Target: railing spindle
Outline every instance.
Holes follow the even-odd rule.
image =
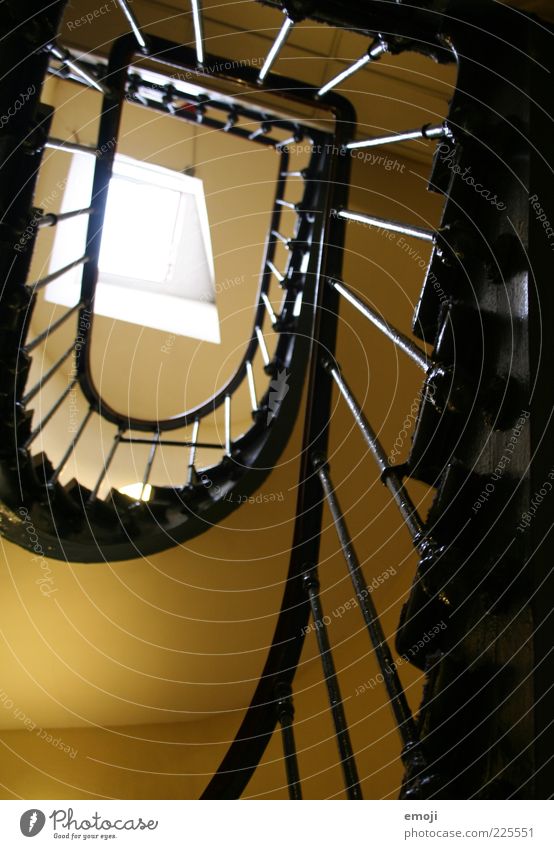
[[[265,306],[269,316],[270,320],[273,325],[277,322],[277,316],[276,316],[271,303],[266,293],[262,291],[261,298]]]
[[[93,206],[86,208],[78,209],[62,213],[46,213],[39,218],[37,222],[37,227],[40,229],[47,227],[55,226],[60,222],[79,216],[92,214],[93,210]]]
[[[305,572],[303,577],[305,589],[309,597],[323,671],[326,683],[345,783],[346,792],[349,799],[361,799],[362,797],[356,765],[347,724],[339,685],[330,645],[319,593],[319,584],[316,567],[312,567]]]
[[[118,0],[118,3],[130,26],[140,48],[144,50],[146,47],[146,43],[135,15],[128,5],[127,0]]]
[[[268,366],[270,362],[269,354],[263,333],[260,327],[256,325],[255,330],[259,345],[260,350],[264,364],[264,366]]]
[[[356,554],[330,477],[327,463],[324,458],[315,458],[314,462],[333,520],[352,582],[371,642],[374,648],[379,666],[382,673],[406,755],[412,750],[418,741],[416,726],[403,689],[374,604]]]
[[[281,285],[284,282],[285,278],[283,274],[279,271],[273,262],[267,259],[267,266],[276,278]]]
[[[150,479],[151,472],[156,453],[160,440],[160,435],[159,431],[156,435],[154,440],[152,441],[143,477],[140,498],[141,501],[144,497],[145,491]]]
[[[283,207],[290,209],[296,212],[298,211],[297,204],[287,201],[286,202],[285,200],[280,198],[276,200],[276,204]]]
[[[412,537],[414,544],[418,550],[427,545],[424,526],[411,499],[406,490],[398,473],[389,465],[387,457],[377,437],[375,432],[367,421],[361,409],[340,372],[337,365],[326,361],[325,366],[330,373],[347,403],[362,434],[378,466],[383,483],[387,486],[393,497]]]
[[[276,686],[277,708],[278,721],[280,725],[289,796],[290,800],[302,800],[302,795],[293,727],[294,709],[291,687],[285,683],[281,683]]]
[[[340,281],[330,279],[329,283],[363,315],[377,327],[398,347],[402,350],[425,372],[429,369],[431,365],[424,350],[420,348],[407,337],[379,316],[379,314],[371,308]]]
[[[371,45],[366,54],[349,67],[340,73],[318,90],[318,96],[321,97],[333,88],[340,84],[344,80],[355,73],[371,61],[379,58],[388,49],[384,42],[378,40]]]
[[[285,13],[286,17],[276,38],[270,50],[262,68],[258,76],[258,82],[262,83],[276,60],[283,46],[290,31],[294,24],[294,21]]]
[[[272,236],[283,243],[288,249],[290,245],[290,238],[283,236],[280,232],[276,230],[272,230],[271,233]]]
[[[49,480],[48,484],[53,485],[57,480],[69,458],[73,452],[85,428],[93,413],[93,409],[89,408],[86,414],[74,436],[69,446]]]
[[[257,398],[252,364],[250,361],[246,361],[246,368],[248,384],[252,410],[252,412],[256,412],[258,408]]]
[[[71,308],[45,330],[32,340],[24,345],[23,350],[28,353],[35,349],[40,344],[67,321],[68,318],[81,308],[82,304],[80,302]]]
[[[76,75],[81,77],[89,86],[93,87],[103,94],[108,94],[110,89],[92,77],[88,72],[66,49],[56,45],[51,45],[50,51],[54,57],[71,69]]]
[[[416,130],[411,130],[387,136],[377,137],[364,140],[349,142],[345,147],[350,150],[384,145],[411,140],[443,138],[448,134],[446,129],[443,125],[437,126],[426,125],[421,128]]]
[[[72,341],[71,345],[51,367],[46,373],[42,375],[33,387],[25,394],[21,400],[22,405],[25,406],[29,403],[69,357],[74,350],[75,346],[75,341]]]
[[[187,477],[187,485],[192,485],[195,471],[195,461],[200,421],[199,419],[195,419],[193,427],[190,449]]]
[[[231,396],[226,394],[225,399],[225,406],[224,410],[225,416],[225,453],[227,456],[231,456],[232,447],[231,436]]]
[[[69,141],[65,141],[54,137],[49,137],[45,143],[45,147],[70,153],[82,153],[94,156],[97,156],[97,148],[93,146],[85,145]]]
[[[93,503],[97,498],[99,490],[113,460],[123,434],[123,432],[120,428],[115,435],[109,452],[106,458],[100,474],[92,491],[89,496],[88,501],[89,504]]]
[[[47,424],[60,407],[63,402],[73,389],[79,380],[75,376],[70,382],[66,388],[61,394],[37,426],[32,432],[24,444],[24,448],[28,448]]]
[[[198,64],[203,65],[204,61],[203,32],[200,0],[191,0],[195,38],[195,42],[197,59]]]
[[[373,227],[380,228],[410,236],[426,241],[434,242],[436,237],[435,232],[427,229],[405,224],[401,222],[347,210],[332,210],[330,215],[335,215],[346,220],[355,221]]]
[[[33,292],[38,291],[74,268],[90,262],[90,258],[88,255],[84,255],[52,273],[34,282],[28,283],[26,284],[28,288],[33,290]]]

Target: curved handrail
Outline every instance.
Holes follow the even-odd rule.
[[[122,424],[137,431],[151,431],[154,427],[160,432],[182,428],[212,412],[223,404],[226,396],[235,392],[246,376],[246,363],[257,352],[258,340],[255,331],[264,309],[262,297],[268,286],[268,276],[264,271],[260,283],[253,331],[245,352],[233,376],[209,399],[192,409],[169,418],[154,421],[121,414],[102,399],[93,379],[90,354],[90,340],[94,321],[89,319],[84,335],[84,342],[77,358],[77,366],[81,388],[92,407],[101,412],[103,417],[117,426]],[[108,184],[111,176],[116,146],[111,144],[103,157],[97,158],[93,188],[94,209],[89,221],[86,252],[93,259],[84,267],[81,297],[83,315],[92,312],[94,292],[98,277],[98,261]],[[122,104],[124,99],[128,70],[137,52],[136,40],[129,34],[117,40],[111,52],[107,73],[101,82],[109,84],[109,92],[104,96],[99,135],[100,139],[117,139]],[[147,59],[188,72],[199,72],[194,51],[184,46],[177,46],[164,39],[147,36]],[[284,77],[272,75],[266,80],[273,94],[287,100],[295,99],[303,103],[312,102],[316,89],[310,89],[298,82]],[[317,167],[317,157],[312,155],[312,163],[305,176],[305,199],[296,207],[300,218],[300,230],[296,239],[301,244],[308,239],[310,206],[307,202]],[[252,87],[257,79],[254,68],[239,67],[216,77],[202,71],[208,79],[227,79],[240,85],[236,96]],[[346,108],[342,97],[334,95],[327,98],[323,108],[333,114]],[[286,344],[281,337],[276,352],[276,362],[285,362],[288,358]],[[225,60],[212,54],[206,58],[206,67],[225,67]],[[320,142],[330,134],[302,127],[304,132]],[[259,112],[259,118],[272,123],[267,108]],[[281,155],[286,162],[287,153],[284,148]],[[273,242],[269,236],[266,251]],[[269,232],[277,228],[272,226]]]
[[[97,158],[93,206],[83,211],[90,215],[89,242],[84,269],[81,302],[65,313],[44,333],[20,347],[18,358],[28,366],[31,352],[46,337],[79,311],[79,346],[74,346],[80,386],[91,406],[55,470],[45,456],[32,457],[29,450],[43,423],[30,430],[30,413],[20,404],[26,384],[20,367],[14,408],[22,424],[14,430],[13,456],[19,457],[14,467],[8,466],[0,487],[8,513],[24,500],[26,510],[35,510],[35,522],[49,556],[91,563],[105,558],[124,559],[157,551],[202,532],[237,508],[241,500],[227,498],[231,490],[250,496],[270,472],[288,439],[299,406],[313,325],[315,296],[321,271],[321,243],[328,211],[321,192],[329,193],[329,169],[334,146],[328,143],[325,156],[315,155],[303,176],[305,188],[303,201],[297,205],[298,219],[291,245],[286,290],[278,322],[279,335],[273,361],[266,366],[268,375],[285,366],[293,376],[281,415],[263,415],[269,408],[270,388],[263,394],[252,427],[233,443],[228,432],[223,460],[205,471],[216,486],[209,491],[189,475],[183,487],[155,487],[151,506],[112,492],[107,502],[97,496],[117,449],[131,441],[125,434],[130,429],[152,432],[151,449],[144,477],[148,480],[156,448],[165,443],[159,438],[166,422],[138,421],[110,410],[92,388],[87,376],[91,316],[96,274],[96,262],[103,211],[98,189],[106,191],[110,168],[104,167],[115,151],[112,143],[104,156]],[[90,491],[78,483],[71,495],[59,481],[60,472],[94,412],[116,425],[117,431],[97,481]],[[102,87],[107,90],[99,138],[116,136],[119,110],[113,109],[115,85],[119,102],[125,90],[128,64],[136,49],[127,35],[116,43]],[[194,421],[224,401],[241,384],[259,341],[254,331],[236,373],[217,395],[185,417],[167,422],[167,431]],[[271,248],[278,215],[277,202],[267,242],[254,325],[255,332],[261,324],[262,302],[271,275],[267,261],[273,259]],[[159,54],[175,68],[185,59],[191,65],[190,51],[163,40],[149,39]],[[307,95],[301,83],[270,77],[268,81],[286,97],[292,88],[294,98],[305,102]],[[339,125],[353,116],[348,102],[335,95],[326,107]],[[3,527],[4,534],[22,546],[31,547],[22,522],[13,521],[14,515]],[[34,287],[23,286],[20,293],[34,305],[37,291],[48,281],[41,280]],[[66,390],[42,422],[46,424],[70,392]],[[26,338],[31,311],[27,308],[19,339]],[[320,140],[333,138],[327,133],[310,128],[309,135]],[[28,401],[53,373],[51,369],[37,387],[26,391]],[[288,161],[284,142],[274,142],[277,149],[281,143],[282,165]],[[298,292],[303,291],[302,310],[295,312]],[[297,118],[290,124],[296,136],[300,131]],[[44,149],[49,125],[45,122],[42,135]],[[140,86],[134,77],[135,95],[140,98]],[[94,73],[84,68],[82,73],[92,78]],[[284,126],[287,122],[280,118],[274,123]],[[278,173],[285,175],[285,164]]]

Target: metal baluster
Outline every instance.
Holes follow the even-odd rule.
[[[232,107],[228,114],[227,120],[225,124],[222,128],[223,132],[228,132],[234,128],[237,122],[238,118],[238,112],[236,107]]]
[[[410,236],[431,242],[434,242],[436,236],[435,232],[422,228],[416,226],[408,225],[392,220],[368,215],[347,210],[332,210],[331,215],[336,215],[341,218],[348,220],[356,221],[370,226],[380,228]]]
[[[415,747],[418,741],[416,726],[397,672],[374,604],[350,538],[337,497],[332,484],[325,458],[314,458],[314,465],[320,479],[333,520],[360,608],[379,664],[404,747],[403,756],[407,757],[409,752]],[[424,766],[420,761],[418,765]]]
[[[267,347],[263,333],[260,327],[256,325],[255,330],[264,364],[264,366],[268,366],[270,362],[270,359]]]
[[[290,31],[294,25],[294,21],[285,13],[286,17],[276,38],[270,50],[258,77],[258,82],[262,83],[276,60],[283,46]]]
[[[261,126],[248,135],[248,140],[255,140],[261,136],[266,135],[271,131],[272,127],[271,123],[266,121],[261,122]]]
[[[204,61],[203,36],[200,0],[191,0],[195,37],[195,41],[197,60],[198,64],[202,65]]]
[[[345,147],[350,150],[378,146],[411,140],[442,138],[448,135],[447,129],[443,126],[432,126],[428,124],[419,129],[406,131],[392,135],[372,138],[348,143]]]
[[[295,743],[293,727],[294,711],[291,686],[282,682],[276,686],[277,708],[277,717],[280,725],[286,774],[290,800],[302,800],[302,795]]]
[[[275,146],[277,151],[281,151],[285,148],[287,148],[291,145],[301,142],[303,138],[303,134],[299,131],[293,135],[279,142]]]
[[[30,342],[24,345],[23,350],[28,353],[35,349],[40,344],[52,333],[65,323],[66,320],[80,308],[83,304],[79,303],[71,308],[45,330]]]
[[[118,4],[128,21],[138,43],[141,49],[146,49],[146,43],[137,20],[134,14],[128,5],[127,0],[118,0]]]
[[[200,423],[200,419],[195,419],[193,427],[190,449],[187,477],[187,485],[192,485],[194,479],[195,469],[195,459],[197,447],[198,436]]]
[[[189,440],[178,440],[160,439],[159,445],[166,447],[190,447],[193,443]],[[128,438],[122,437],[120,441],[123,444],[143,444],[151,446],[152,444],[152,439],[144,438]],[[196,442],[196,448],[217,449],[221,449],[225,447],[220,443],[212,443]]]
[[[165,88],[165,92],[163,97],[162,102],[164,106],[170,114],[174,115],[177,110],[174,101],[176,94],[176,90],[172,84],[168,84]]]
[[[88,208],[78,209],[62,213],[45,213],[37,220],[37,227],[41,229],[46,227],[55,226],[60,222],[79,216],[92,214],[93,210],[93,206]],[[85,258],[83,257],[81,261]]]
[[[57,480],[69,458],[73,452],[89,420],[93,413],[93,409],[89,408],[69,446],[49,480],[49,485],[53,485]]]
[[[129,74],[128,78],[127,91],[126,95],[127,99],[131,98],[133,102],[136,101],[147,107],[150,105],[148,99],[140,93],[140,88],[145,85],[139,74]],[[165,97],[162,101],[165,105]]]
[[[414,544],[418,550],[427,549],[429,542],[425,537],[424,526],[410,497],[404,487],[400,477],[393,467],[388,464],[387,457],[375,433],[369,424],[336,365],[326,360],[323,365],[330,373],[346,401],[365,440],[378,465],[382,480],[391,493],[398,507],[412,537]]]
[[[45,147],[71,153],[83,153],[94,156],[97,156],[97,148],[93,146],[84,145],[69,141],[65,141],[57,138],[52,137],[47,139]]]
[[[258,406],[253,371],[252,364],[250,361],[246,361],[246,370],[248,382],[252,411],[255,412],[258,410]]]
[[[25,406],[28,404],[56,372],[69,357],[74,350],[75,346],[75,341],[72,341],[71,345],[51,367],[46,373],[42,375],[35,385],[25,394],[21,400],[21,404]]]
[[[275,265],[272,261],[268,260],[266,264],[278,281],[279,283],[283,283],[285,279],[284,275],[277,269]]]
[[[290,238],[283,236],[280,232],[276,230],[272,230],[271,235],[275,238],[280,241],[288,248],[290,247]]]
[[[319,593],[319,584],[316,567],[312,567],[304,573],[303,580],[310,602],[319,650],[332,714],[345,782],[346,791],[349,799],[361,799],[362,797],[356,765],[345,715],[339,686],[326,627],[324,620],[324,615]]]
[[[62,62],[78,76],[79,76],[88,84],[104,94],[108,94],[109,90],[105,85],[94,79],[84,67],[64,48],[57,45],[50,46],[50,51],[55,58]]]
[[[225,416],[225,453],[227,456],[231,456],[232,445],[231,440],[231,396],[226,394],[225,399],[225,406],[224,410]]]
[[[297,205],[294,203],[286,201],[282,199],[278,199],[275,201],[277,205],[282,206],[286,208],[288,208],[296,212],[298,211]]]
[[[371,45],[366,54],[359,59],[351,66],[340,73],[323,86],[317,93],[319,97],[321,97],[344,80],[359,70],[371,61],[379,58],[387,49],[386,44],[382,41],[378,40]]]
[[[386,335],[395,345],[401,349],[425,372],[429,369],[431,365],[424,350],[420,348],[407,337],[379,316],[378,313],[371,308],[340,281],[330,279],[329,283],[364,316],[368,319]]]
[[[27,449],[32,443],[47,424],[59,408],[65,399],[70,393],[78,381],[77,376],[71,380],[69,384],[43,418],[33,431],[25,442],[23,447]]]
[[[120,428],[115,435],[109,452],[105,460],[103,467],[94,487],[88,499],[88,503],[90,504],[96,500],[100,488],[112,462],[121,439],[123,432]]]
[[[74,268],[87,263],[90,262],[90,258],[87,254],[71,262],[54,272],[34,282],[26,284],[28,288],[33,290],[33,292],[40,290],[50,283]]]
[[[436,235],[434,231],[392,220],[347,210],[332,210],[331,214],[345,219],[359,222],[374,227],[382,228],[391,231],[396,232],[431,242],[435,241]]]
[[[159,444],[160,434],[158,431],[155,438],[152,442],[143,477],[142,485],[141,489],[140,500],[143,500],[146,488],[148,484],[157,448]]]
[[[265,306],[269,316],[270,320],[273,325],[277,322],[277,316],[276,316],[270,301],[266,293],[262,291],[261,298]]]
[[[296,295],[292,313],[293,318],[297,318],[300,316],[304,293],[301,289]]]

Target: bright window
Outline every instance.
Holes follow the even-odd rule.
[[[109,188],[99,262],[99,278],[95,296],[94,313],[180,335],[220,342],[219,323],[215,298],[214,266],[207,213],[202,181],[184,174],[117,155]],[[84,154],[74,154],[63,198],[62,212],[90,205],[95,159]],[[51,271],[67,264],[85,251],[87,219],[81,217],[59,222],[51,262]],[[76,269],[49,284],[46,291],[47,300],[70,306],[78,300],[80,287],[80,269]],[[133,290],[133,298],[129,298],[129,289]]]
[[[123,277],[134,278],[158,283],[167,280],[170,272],[172,252],[176,237],[176,224],[181,196],[178,191],[161,188],[148,183],[135,181],[116,176],[111,181],[106,211],[99,263],[100,272]],[[153,210],[157,210],[154,216],[149,213]]]

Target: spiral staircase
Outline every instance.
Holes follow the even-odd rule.
[[[330,512],[355,597],[392,708],[404,771],[401,798],[545,798],[551,794],[552,680],[549,639],[552,576],[548,556],[548,509],[539,512],[524,535],[516,528],[553,464],[550,428],[552,351],[546,331],[554,311],[548,277],[552,253],[529,197],[547,198],[549,121],[542,66],[548,30],[496,3],[270,2],[281,29],[262,69],[204,54],[200,7],[195,3],[196,45],[191,48],[144,32],[129,3],[119,2],[130,32],[113,43],[107,63],[73,55],[56,37],[65,2],[55,2],[35,17],[30,2],[8,0],[0,11],[5,27],[0,111],[6,115],[19,90],[33,91],[3,131],[1,193],[3,286],[0,307],[2,342],[0,525],[3,537],[32,552],[37,536],[48,558],[91,564],[147,556],[185,542],[221,522],[253,495],[278,463],[299,417],[304,419],[293,542],[282,605],[263,671],[237,734],[203,794],[205,799],[241,797],[278,727],[282,736],[284,772],[291,799],[303,798],[294,722],[295,675],[308,629],[315,631],[347,798],[363,797],[319,585],[318,564],[324,505]],[[206,401],[171,417],[139,418],[104,398],[96,383],[91,361],[95,291],[106,201],[126,102],[277,151],[279,162],[251,328],[235,373]],[[353,540],[338,497],[328,442],[334,397],[349,410],[360,441],[401,516],[420,561],[396,631],[396,652],[426,674],[421,709],[412,713]],[[398,134],[361,139],[353,105],[333,89],[365,65],[409,50],[457,67],[457,82],[446,120]],[[406,461],[395,466],[369,419],[369,403],[358,400],[350,385],[357,363],[338,360],[336,344],[339,309],[364,316],[369,334],[380,330],[420,370],[422,384],[412,442]],[[437,145],[427,187],[445,199],[439,228],[433,229],[366,214],[350,204],[349,188],[352,153],[420,139]],[[407,244],[425,243],[431,249],[410,336],[399,331],[371,305],[370,286],[361,292],[342,277],[346,229],[361,226],[403,236]],[[306,19],[368,36],[368,51],[342,74],[319,89],[279,74],[279,56],[294,27]],[[30,278],[31,260],[39,232],[74,216],[88,219],[86,252],[70,264],[82,271],[79,299],[38,328],[32,314],[49,284],[68,271],[68,265],[37,279]],[[96,158],[90,206],[56,215],[36,206],[36,185],[46,150],[88,153]],[[47,74],[101,93],[97,144],[85,146],[52,136],[53,109],[39,98]],[[94,480],[66,479],[82,438],[100,422],[108,442]],[[113,461],[131,462],[135,446],[147,446],[140,485],[153,487],[149,500],[127,496],[109,483]],[[54,457],[37,447],[76,391],[83,400],[81,418],[66,444]],[[32,372],[33,360],[53,335],[74,326],[74,339],[46,372]],[[162,451],[182,472],[180,483],[158,484],[151,472]],[[420,515],[406,484],[412,479],[435,490],[428,516]],[[252,423],[240,433],[233,417],[237,392],[247,387]],[[202,431],[222,411],[221,441],[202,441]],[[70,364],[73,368],[61,394],[51,398],[45,391]],[[486,198],[466,176],[486,173]],[[201,468],[196,460],[203,449],[219,460]],[[496,479],[495,498],[478,499]],[[446,623],[433,640],[423,640],[439,622]],[[201,86],[181,85],[189,73]]]

